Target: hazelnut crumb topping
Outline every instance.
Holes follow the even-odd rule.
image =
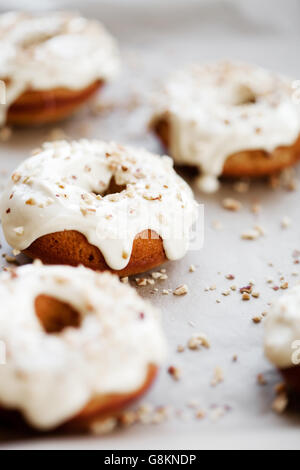
[[[187,345],[190,350],[198,350],[202,347],[201,346],[207,349],[209,349],[211,346],[210,341],[209,343],[208,337],[204,334],[198,334],[193,336],[189,339],[189,340]]]
[[[223,208],[229,211],[236,212],[240,211],[241,210],[243,206],[242,205],[238,200],[230,198],[225,198],[222,202],[222,204]]]
[[[181,378],[181,371],[178,367],[172,366],[171,365],[168,369],[168,372],[171,377],[176,381],[179,381]]]
[[[259,374],[257,377],[257,381],[259,385],[263,386],[267,385],[267,382],[263,374]]]
[[[287,394],[284,392],[278,395],[273,402],[272,407],[273,411],[277,413],[278,414],[280,414],[284,413],[288,406],[289,401],[288,400]]]
[[[213,378],[211,382],[211,386],[215,387],[220,384],[224,381],[224,374],[222,369],[218,366],[217,366],[214,371],[214,373]]]
[[[174,295],[177,296],[183,296],[187,294],[188,294],[189,290],[187,285],[185,284],[183,285],[181,285],[176,288],[173,292]]]

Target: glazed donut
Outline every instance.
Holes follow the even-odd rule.
[[[300,393],[300,286],[298,285],[284,295],[274,303],[267,317],[265,325],[265,336],[264,345],[266,357],[276,366],[284,377],[287,384],[294,390]]]
[[[0,126],[5,124],[26,126],[30,125],[51,123],[66,118],[97,92],[104,83],[113,78],[119,68],[119,60],[117,48],[115,42],[102,25],[95,21],[89,21],[74,13],[66,12],[53,12],[42,15],[18,12],[11,12],[0,15],[0,39],[1,43],[0,56],[0,78],[6,85],[6,104],[0,106]]]
[[[147,390],[152,383],[165,356],[166,348],[157,311],[138,296],[132,288],[119,282],[118,278],[108,273],[101,274],[83,267],[76,268],[65,266],[46,266],[34,263],[0,275],[0,287],[2,306],[0,317],[0,338],[6,348],[6,364],[0,367],[0,407],[7,412],[19,412],[30,426],[41,431],[48,431],[63,426],[71,429],[86,430],[94,423],[108,417],[117,416],[122,408]]]
[[[174,76],[157,99],[155,113],[150,125],[170,152],[177,164],[196,166],[202,172],[197,182],[200,190],[207,192],[215,192],[219,186],[218,179],[220,175],[231,177],[260,177],[274,174],[296,163],[300,158],[300,115],[299,106],[293,99],[292,82],[285,78],[258,67],[244,64],[226,62],[203,66],[192,66]]]
[[[14,173],[1,199],[0,210],[4,233],[8,242],[14,249],[22,251],[32,258],[38,258],[48,264],[66,264],[75,266],[82,264],[93,269],[102,271],[108,269],[122,276],[144,272],[161,264],[168,259],[176,260],[184,256],[188,248],[191,228],[197,217],[197,206],[190,188],[175,172],[170,158],[157,156],[142,150],[99,141],[82,141],[69,143],[64,141],[47,143],[30,158],[24,161]]]

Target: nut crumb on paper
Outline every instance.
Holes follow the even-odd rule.
[[[243,206],[242,205],[238,200],[231,198],[226,198],[222,201],[222,205],[224,209],[229,210],[227,211],[237,212],[241,210]]]
[[[187,345],[190,350],[198,350],[202,347],[201,346],[207,349],[210,349],[211,345],[209,340],[208,339],[207,335],[203,334],[197,334],[199,335],[195,335],[190,338]]]
[[[287,395],[284,391],[277,396],[273,402],[272,407],[273,411],[277,413],[277,414],[281,414],[285,412],[288,406],[289,401]]]
[[[215,368],[213,378],[211,382],[211,386],[215,387],[223,382],[224,382],[224,374],[222,369],[219,366]]]
[[[173,292],[174,295],[177,296],[183,296],[188,294],[189,290],[187,285],[185,284],[178,286]]]
[[[181,378],[181,371],[178,367],[174,366],[171,366],[168,368],[168,372],[171,377],[176,381],[179,381]]]

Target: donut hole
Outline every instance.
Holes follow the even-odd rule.
[[[60,333],[66,328],[79,328],[81,324],[81,318],[78,312],[72,307],[68,304],[49,296],[41,294],[35,300],[35,309],[36,315],[40,322],[45,332],[49,334],[55,334]]]
[[[257,97],[253,90],[249,87],[244,85],[242,85],[236,90],[234,98],[234,103],[232,103],[236,106],[241,106],[252,105],[256,103],[257,101]]]
[[[127,186],[125,185],[119,185],[117,184],[114,176],[113,176],[110,181],[109,185],[106,189],[106,190],[100,193],[96,191],[94,191],[92,192],[96,195],[100,195],[103,197],[115,194],[120,193],[125,190],[126,190]]]

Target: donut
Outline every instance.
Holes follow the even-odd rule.
[[[300,158],[300,117],[299,106],[293,96],[292,81],[257,66],[238,63],[222,62],[203,66],[191,66],[175,74],[165,86],[162,92],[158,94],[153,117],[150,126],[168,150],[178,165],[196,166],[201,174],[197,180],[197,187],[204,192],[215,192],[219,187],[218,179],[221,175],[232,178],[269,176],[295,164]]]
[[[43,432],[60,428],[87,431],[95,423],[112,416],[117,417],[123,408],[149,389],[166,354],[166,346],[157,311],[138,296],[134,289],[119,282],[118,278],[108,273],[98,273],[84,267],[50,266],[34,263],[0,274],[0,287],[2,306],[0,316],[0,338],[6,349],[6,363],[0,367],[0,408],[6,415],[18,412],[29,426]]]
[[[269,312],[265,324],[265,332],[264,347],[266,356],[275,367],[280,371],[289,387],[300,394],[300,285],[297,285],[275,302]]]
[[[23,126],[52,123],[65,118],[69,116],[88,100],[108,81],[114,77],[119,67],[119,59],[117,47],[114,40],[99,22],[88,20],[72,12],[49,12],[40,15],[20,12],[11,12],[0,15],[0,80],[6,84],[6,95],[5,104],[0,106],[0,126],[5,124]]]
[[[168,260],[182,259],[188,249],[191,229],[197,218],[197,206],[191,190],[184,180],[175,173],[172,160],[168,157],[161,157],[143,150],[100,141],[81,140],[73,142],[59,141],[45,144],[19,166],[13,174],[1,198],[0,211],[5,238],[13,248],[23,252],[33,259],[37,258],[48,264],[82,265],[100,271],[109,270],[122,277],[143,272],[158,266]]]

